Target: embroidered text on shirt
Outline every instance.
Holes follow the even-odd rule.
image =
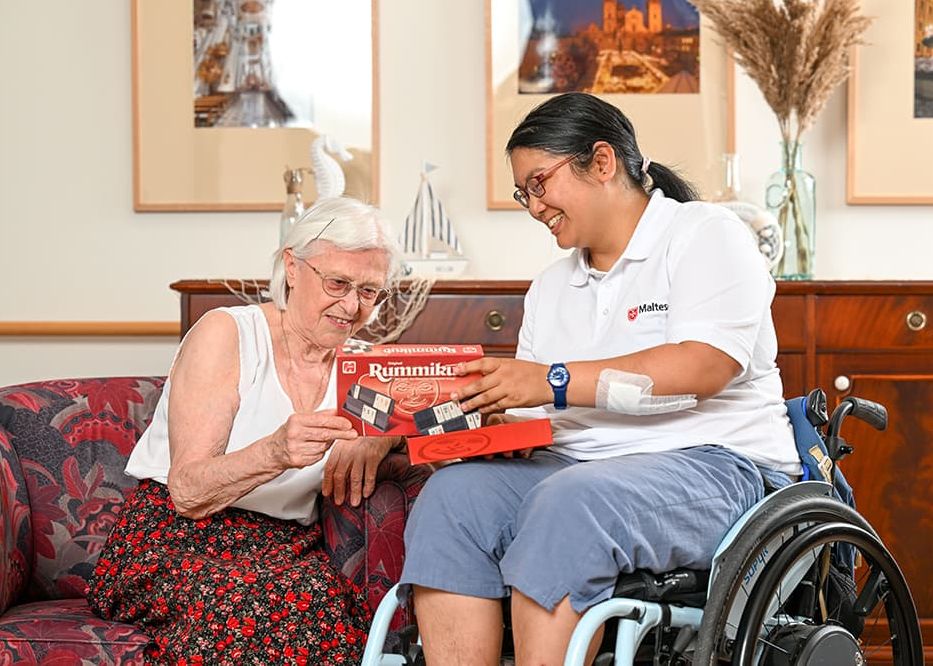
[[[667,311],[669,307],[667,303],[650,302],[633,307],[628,309],[627,314],[628,321],[635,321],[639,314],[647,312],[662,312]]]

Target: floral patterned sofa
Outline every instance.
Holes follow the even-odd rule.
[[[84,599],[87,579],[123,501],[137,481],[122,474],[126,459],[151,417],[165,381],[159,377],[126,377],[47,381],[0,388],[0,664],[142,664],[147,638],[132,626],[101,620],[91,613]],[[327,549],[344,573],[359,584],[366,586],[373,609],[400,574],[403,557],[402,534],[407,513],[429,470],[409,465],[406,455],[393,454],[384,461],[376,492],[360,508],[338,507],[324,499],[320,512]],[[393,626],[399,627],[409,619],[400,615]]]

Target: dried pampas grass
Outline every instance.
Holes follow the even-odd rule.
[[[736,61],[758,86],[777,119],[783,141],[782,169],[785,178],[781,202],[777,207],[777,219],[785,240],[785,250],[775,271],[778,276],[811,278],[813,269],[812,214],[805,213],[798,173],[795,168],[802,134],[811,126],[832,92],[850,73],[849,57],[852,46],[862,43],[861,37],[871,21],[859,13],[859,0],[689,0],[709,20],[728,48],[732,50]],[[789,252],[789,245],[796,245],[794,253]]]
[[[792,146],[797,145],[802,134],[811,126],[832,92],[849,74],[849,54],[852,46],[862,43],[861,37],[871,20],[860,15],[858,0],[690,0],[702,14],[710,20],[714,28],[734,54],[736,61],[759,87],[767,103],[776,115],[785,144]]]

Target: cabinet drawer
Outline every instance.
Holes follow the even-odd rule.
[[[489,352],[504,354],[514,353],[523,314],[524,295],[516,294],[480,296],[479,295],[431,295],[424,309],[397,341],[403,343],[416,342],[420,343],[481,344]]]
[[[873,296],[819,296],[816,300],[816,345],[819,350],[922,350],[933,349],[933,295]]]

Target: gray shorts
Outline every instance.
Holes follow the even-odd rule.
[[[611,596],[618,574],[640,568],[662,573],[677,567],[708,568],[715,549],[731,525],[764,494],[762,473],[745,457],[714,445],[675,451],[629,455],[583,462],[549,450],[537,450],[530,459],[475,460],[446,466],[433,474],[417,499],[405,530],[406,558],[400,582],[485,598],[505,598],[513,587],[549,611],[566,596],[578,613]],[[784,474],[767,474],[772,485],[785,485],[791,480]]]

